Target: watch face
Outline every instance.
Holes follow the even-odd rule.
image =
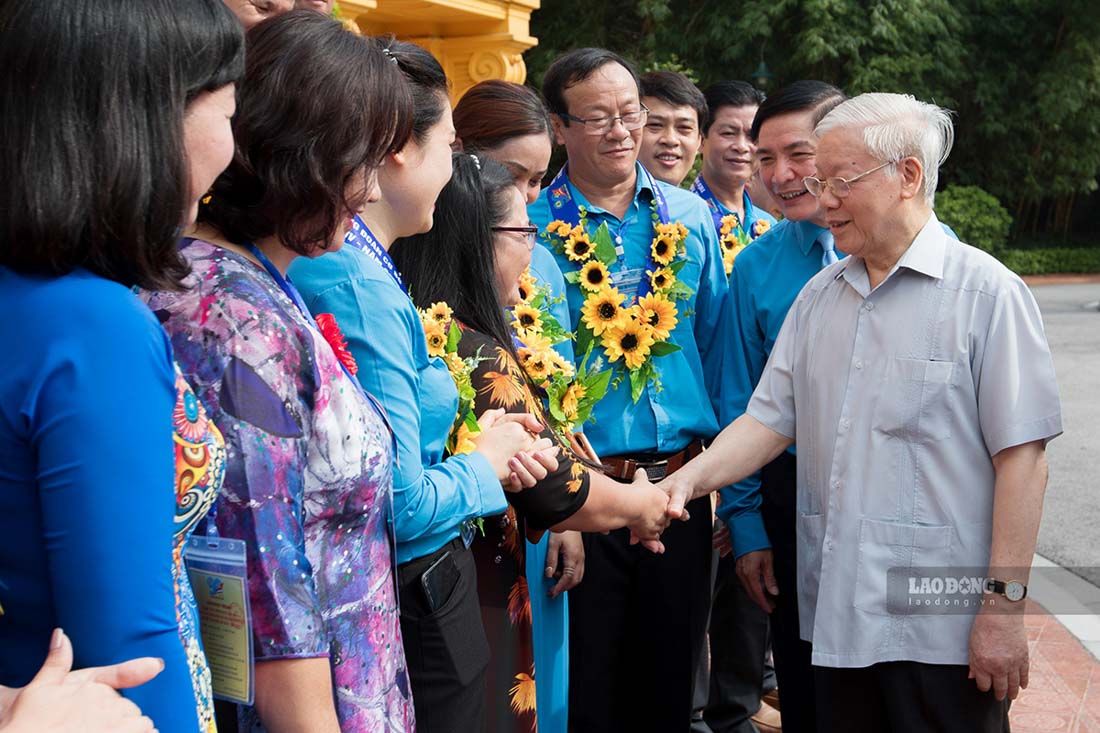
[[[1017,581],[1010,581],[1005,586],[1004,596],[1010,601],[1016,602],[1021,600],[1025,597],[1026,587],[1021,583]]]

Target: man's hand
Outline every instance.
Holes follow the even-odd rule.
[[[585,554],[581,532],[575,531],[551,532],[548,544],[545,573],[547,578],[559,577],[559,581],[551,589],[548,594],[551,598],[555,598],[562,593],[572,589],[582,581],[585,569]]]
[[[690,515],[684,506],[694,498],[694,484],[686,474],[688,473],[682,469],[666,477],[656,487],[665,492],[668,497],[666,512],[669,518],[688,522]]]
[[[717,519],[714,524],[714,529],[712,537],[712,548],[718,550],[721,558],[725,557],[732,553],[732,540],[727,524]]]
[[[1022,608],[1002,611],[991,611],[983,608],[975,618],[970,637],[970,666],[969,677],[975,680],[979,690],[985,692],[993,688],[996,700],[1016,699],[1020,690],[1028,686],[1029,656],[1027,636],[1023,621]],[[1013,602],[997,598],[998,606],[1004,606]]]
[[[776,605],[767,597],[768,593],[776,597],[779,593],[774,573],[773,560],[773,554],[771,548],[747,553],[736,559],[736,572],[750,598],[767,613],[771,613]]]

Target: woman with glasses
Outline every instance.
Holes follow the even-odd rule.
[[[531,578],[525,558],[527,541],[536,542],[546,530],[604,531],[626,526],[640,539],[655,541],[666,524],[667,497],[642,486],[621,484],[590,468],[573,453],[566,437],[544,427],[539,435],[552,440],[562,451],[558,467],[526,491],[507,495],[511,506],[503,516],[485,523],[485,537],[475,541],[490,551],[479,555],[478,577],[481,605],[494,648],[488,677],[489,715],[487,730],[530,733],[537,728],[542,733],[564,733],[566,721],[565,706],[538,711],[537,682],[557,686],[561,701],[567,699],[566,671],[534,665],[533,645],[544,645],[549,654],[564,654],[567,642],[564,626],[541,625],[527,597],[529,584],[539,589],[540,567],[533,567]],[[478,410],[496,409],[537,414],[545,426],[542,392],[522,370],[512,331],[505,323],[503,310],[520,302],[521,277],[529,264],[536,231],[527,218],[525,202],[508,171],[494,161],[456,153],[453,176],[436,201],[439,224],[427,233],[399,240],[390,251],[418,306],[426,308],[439,301],[451,303],[462,333],[457,355],[477,362],[472,378]]]

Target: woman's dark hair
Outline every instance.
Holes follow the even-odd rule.
[[[628,71],[638,86],[641,97],[641,85],[636,71],[630,62],[617,54],[601,48],[583,48],[570,51],[557,58],[545,73],[542,85],[542,94],[551,113],[560,115],[569,112],[564,97],[564,91],[574,85],[585,81],[601,68],[610,63],[617,63]],[[562,123],[567,127],[570,121],[563,118]]]
[[[734,80],[723,80],[710,85],[703,92],[708,109],[703,128],[704,136],[708,133],[719,110],[725,107],[759,107],[766,99],[764,93],[746,82]]]
[[[848,98],[839,88],[825,82],[810,80],[800,80],[792,83],[782,88],[761,103],[754,118],[750,133],[751,140],[755,143],[758,139],[760,130],[764,122],[772,118],[786,114],[814,111],[812,126],[816,125],[831,110]]]
[[[396,240],[390,251],[417,307],[428,308],[433,302],[446,301],[453,310],[456,318],[471,328],[491,337],[516,358],[510,330],[506,323],[497,290],[495,274],[495,254],[492,227],[501,225],[507,215],[508,193],[516,191],[511,174],[502,165],[488,158],[475,158],[471,154],[458,153],[453,156],[453,176],[437,198],[434,225],[429,232]]]
[[[0,264],[16,270],[61,275],[81,267],[110,280],[151,289],[176,289],[188,270],[177,249],[180,222],[190,207],[190,177],[183,140],[186,105],[199,94],[238,80],[243,70],[243,38],[239,22],[220,0],[4,0],[0,5],[0,177],[5,183],[0,192]]]
[[[237,148],[232,163],[214,184],[211,201],[199,209],[199,219],[216,227],[225,238],[239,244],[274,235],[287,247],[303,255],[332,239],[342,219],[363,207],[365,192],[347,191],[355,176],[364,171],[370,176],[388,153],[404,145],[410,133],[412,110],[408,87],[400,71],[368,40],[345,29],[341,23],[310,10],[297,10],[262,22],[248,32],[248,57],[237,113],[232,124]]]
[[[530,135],[545,135],[552,139],[552,127],[550,117],[537,92],[527,86],[500,80],[489,80],[478,83],[467,91],[459,101],[454,110],[454,123],[457,135],[466,153],[492,149],[514,138]]]
[[[702,129],[708,118],[707,102],[703,94],[693,82],[681,73],[667,70],[650,71],[640,77],[641,96],[657,98],[674,107],[685,106],[691,107],[696,113],[698,126]]]
[[[439,121],[449,103],[448,96],[449,86],[445,72],[437,60],[426,50],[414,44],[396,40],[391,37],[373,37],[371,41],[404,75],[409,83],[413,106],[412,139],[421,144],[425,139],[429,130]]]

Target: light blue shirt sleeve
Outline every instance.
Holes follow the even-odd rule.
[[[394,481],[394,512],[398,563],[431,553],[459,535],[461,522],[478,517],[502,513],[507,507],[504,492],[489,461],[478,452],[443,459],[444,447],[457,410],[457,393],[444,361],[428,356],[423,330],[413,303],[382,268],[360,252],[349,248],[308,261],[301,257],[290,272],[313,314],[333,313],[357,363],[360,383],[384,405],[397,439],[398,461]]]
[[[566,283],[559,267],[552,254],[542,246],[537,245],[533,248],[530,269],[531,273],[540,285],[549,287],[550,298],[559,302],[553,303],[550,307],[550,312],[566,331],[573,331],[572,320],[566,296]],[[553,346],[570,364],[574,362],[573,340],[567,340]]]

